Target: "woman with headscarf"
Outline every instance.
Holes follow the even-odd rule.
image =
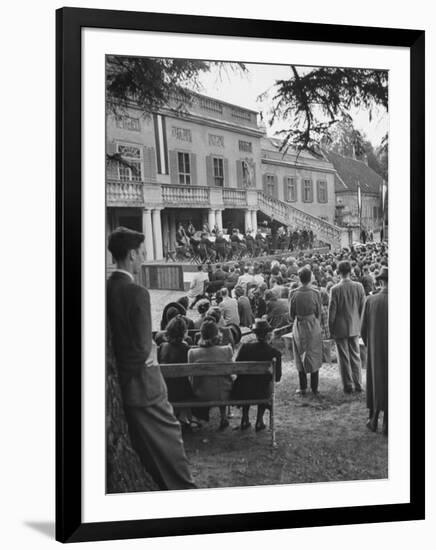
[[[310,268],[306,266],[300,269],[298,273],[301,285],[291,293],[289,313],[290,320],[293,325],[293,349],[296,366],[299,376],[300,389],[296,392],[302,395],[306,395],[307,387],[307,374],[310,374],[310,383],[312,392],[317,396],[319,379],[318,371],[322,364],[322,336],[320,323],[322,306],[319,292],[311,286],[312,273]]]
[[[205,320],[201,327],[201,336],[198,348],[191,348],[188,352],[188,363],[209,363],[228,362],[232,361],[233,351],[231,345],[221,346],[221,338],[217,324],[211,320]],[[222,376],[202,376],[193,378],[193,386],[194,392],[197,398],[203,401],[216,401],[229,400],[230,394],[232,387],[232,379],[230,375],[224,375]],[[225,406],[220,406],[220,430],[226,429],[229,425]],[[193,414],[199,418],[208,421],[209,419],[209,408],[197,408],[193,410]]]

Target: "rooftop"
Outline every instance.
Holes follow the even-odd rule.
[[[378,174],[364,162],[329,151],[323,150],[323,155],[334,167],[337,173],[336,184],[336,192],[347,191],[356,191],[359,183],[362,192],[373,193],[380,193],[381,186],[383,182],[382,177]]]

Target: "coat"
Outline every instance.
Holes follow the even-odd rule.
[[[287,299],[280,299],[267,301],[266,310],[267,319],[272,328],[273,329],[281,327],[287,325],[289,321],[288,308],[288,303]]]
[[[167,389],[157,361],[156,345],[152,339],[152,331],[150,301],[149,293],[145,288],[134,283],[127,274],[115,271],[107,281],[107,311],[111,332],[113,349],[116,361],[123,401],[125,405],[141,407],[151,406],[166,399],[167,395]]]
[[[264,375],[239,375],[234,383],[231,396],[232,400],[259,399],[269,398],[271,391],[271,375],[266,374]],[[281,358],[281,352],[266,342],[249,342],[242,344],[235,361],[268,361],[276,357],[276,382],[280,381],[282,373]]]
[[[164,342],[158,347],[158,360],[160,364],[188,363],[187,359],[189,348],[188,344],[185,342],[176,343]],[[184,377],[182,378],[170,378],[165,380],[168,391],[168,398],[170,402],[186,401],[193,400],[194,396],[192,387],[188,377]]]
[[[329,328],[331,337],[335,339],[340,339],[352,337],[360,335],[361,319],[365,303],[365,292],[361,283],[352,281],[349,279],[345,279],[331,287],[331,292],[329,306]]]
[[[221,376],[202,376],[193,378],[193,386],[195,395],[202,400],[224,400],[229,399],[230,393],[232,386],[232,381],[231,377],[227,375]],[[232,361],[233,351],[230,345],[218,346],[191,348],[188,352],[188,363],[207,363],[228,362]]]
[[[289,309],[289,314],[290,320],[293,324],[293,349],[296,367],[299,372],[312,373],[318,371],[322,364],[322,335],[320,322],[322,309],[320,293],[310,286],[301,286],[293,291],[290,298]]]
[[[361,335],[364,342],[367,347],[367,378],[366,391],[367,407],[372,410],[383,411],[387,411],[388,405],[388,294],[387,289],[383,289],[378,294],[368,297],[366,304],[362,321]]]
[[[240,326],[249,327],[251,328],[254,322],[254,317],[249,299],[245,296],[240,296],[238,299],[238,310],[240,321]]]

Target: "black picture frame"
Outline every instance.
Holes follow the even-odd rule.
[[[180,15],[70,8],[61,8],[56,13],[56,99],[57,116],[56,131],[57,142],[56,161],[57,195],[56,200],[57,264],[56,285],[57,309],[56,454],[56,540],[70,542],[198,534],[271,529],[425,519],[424,410],[424,333],[423,264],[425,252],[424,183],[425,179],[424,148],[425,76],[424,72],[425,32],[418,30],[349,26]],[[419,323],[411,323],[410,341],[413,364],[421,367],[410,371],[410,503],[397,504],[240,514],[90,523],[82,523],[82,448],[81,415],[82,309],[82,243],[81,134],[81,60],[82,46],[81,31],[84,27],[263,38],[405,47],[410,49],[411,74],[410,83],[411,132],[410,138],[411,248],[411,319],[420,319]]]

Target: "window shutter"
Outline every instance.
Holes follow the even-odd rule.
[[[283,197],[284,201],[289,202],[290,196],[289,198],[288,183],[288,178],[289,177],[285,176],[283,178]]]
[[[321,201],[320,190],[321,182],[319,181],[317,181],[317,202],[320,203]]]
[[[107,144],[107,155],[114,155],[116,152],[116,143],[114,142],[110,142],[108,143]]]
[[[313,180],[310,180],[310,202],[313,202],[314,200],[314,195],[313,184]]]
[[[237,168],[237,187],[239,188],[243,188],[243,175],[242,162],[241,160],[237,160],[236,162]]]
[[[197,179],[197,155],[194,153],[190,153],[190,161],[191,181],[191,185],[196,185],[198,184]]]
[[[171,151],[169,152],[170,162],[170,179],[172,184],[179,184],[178,173],[178,165],[177,152],[175,151]]]
[[[156,182],[156,165],[155,152],[154,148],[150,147],[143,147],[143,170],[142,179],[145,181],[150,181]]]
[[[267,174],[264,174],[262,176],[263,190],[266,194],[267,192]]]
[[[273,191],[273,197],[277,199],[278,199],[278,179],[277,175],[274,175],[273,178],[273,184],[274,182]]]
[[[302,178],[301,181],[301,201],[304,202],[308,202],[305,199],[304,184],[304,178]]]
[[[228,160],[229,159],[225,158],[223,160],[224,180],[223,187],[228,187],[230,186],[229,175],[229,165]]]
[[[206,156],[206,173],[207,183],[206,181],[207,186],[213,186],[213,168],[212,157],[213,156],[210,155]]]

